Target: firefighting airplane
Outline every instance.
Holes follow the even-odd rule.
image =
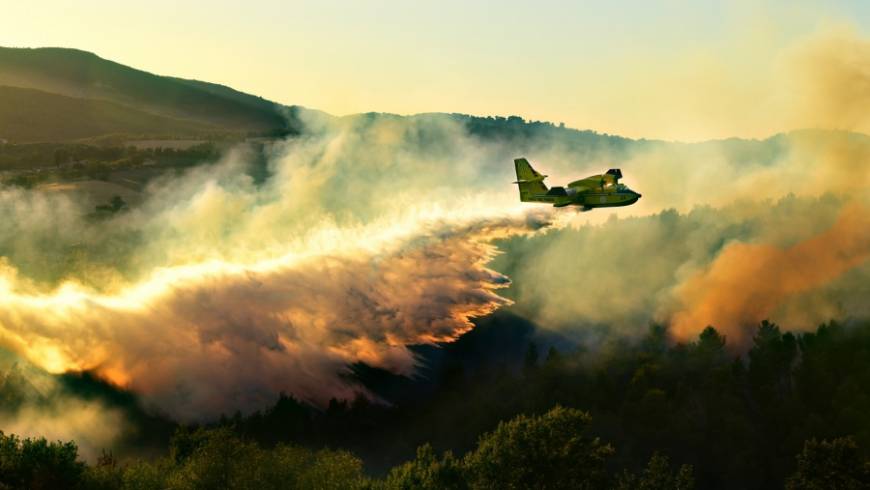
[[[520,197],[521,202],[539,202],[552,203],[554,207],[562,207],[571,205],[582,206],[584,212],[599,207],[610,207],[627,206],[636,203],[642,195],[617,182],[622,176],[620,169],[610,169],[604,174],[592,176],[569,183],[566,187],[556,187],[548,188],[543,182],[547,176],[541,174],[534,169],[525,158],[514,159],[516,169],[517,179],[514,183],[519,185]]]

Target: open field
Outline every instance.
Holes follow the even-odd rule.
[[[180,150],[185,150],[201,144],[207,143],[207,140],[187,139],[179,139],[175,140],[171,139],[162,139],[158,140],[147,140],[129,141],[125,143],[125,146],[130,146],[140,150],[147,149],[153,149],[162,148]]]
[[[80,200],[84,199],[90,206],[94,206],[108,202],[115,196],[120,196],[127,204],[135,204],[139,202],[141,198],[141,193],[129,187],[114,182],[110,182],[95,180],[85,180],[81,181],[48,183],[39,185],[36,189],[42,192],[51,193],[65,194],[76,200]]]

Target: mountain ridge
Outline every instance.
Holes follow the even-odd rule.
[[[90,52],[67,48],[0,48],[0,85],[33,89],[49,93],[88,100],[114,102],[142,112],[214,126],[226,131],[279,135],[293,131],[285,113],[285,106],[217,84],[157,75],[102,58]]]
[[[46,99],[39,104],[42,124],[11,131],[0,126],[0,138],[12,142],[49,142],[66,141],[131,132],[138,136],[162,136],[174,131],[176,137],[210,137],[233,134],[239,139],[250,136],[283,137],[302,133],[309,125],[313,130],[331,121],[350,121],[354,124],[364,124],[387,118],[414,120],[443,117],[464,124],[470,134],[485,139],[506,139],[522,141],[532,138],[563,145],[583,156],[596,149],[624,151],[631,147],[654,145],[679,145],[687,147],[710,144],[734,148],[774,142],[785,137],[819,130],[799,130],[774,134],[766,138],[723,138],[697,142],[681,142],[629,137],[557,125],[549,122],[526,120],[518,116],[480,116],[458,113],[434,112],[406,115],[375,112],[337,116],[296,105],[285,105],[217,83],[155,74],[103,58],[94,53],[73,48],[22,48],[0,47],[0,86],[36,90]],[[104,112],[113,114],[114,119],[126,121],[115,128],[93,122],[86,124],[92,131],[81,131],[76,128],[57,129],[58,124],[50,124],[50,115],[66,121],[75,121],[82,114],[99,114]],[[20,110],[8,104],[0,107],[0,120],[21,122]],[[51,110],[50,103],[64,99],[64,104]],[[12,137],[16,132],[29,133],[25,139]],[[116,105],[125,108],[127,115],[121,116]],[[37,94],[29,91],[28,96],[32,104]],[[70,98],[82,101],[73,104]],[[67,97],[59,99],[48,95]]]
[[[109,101],[83,99],[41,91],[36,89],[0,85],[0,139],[20,143],[32,143],[83,140],[117,133],[136,134],[184,134],[196,136],[213,135],[220,132],[221,128],[207,124],[148,113]],[[158,127],[161,133],[154,133]]]

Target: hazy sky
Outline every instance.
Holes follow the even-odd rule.
[[[287,104],[299,104],[337,114],[373,111],[407,114],[432,111],[521,116],[630,136],[690,140],[731,136],[764,136],[797,125],[781,115],[786,102],[779,100],[783,69],[794,46],[826,29],[850,29],[865,39],[870,31],[870,1],[772,1],[767,3],[734,1],[589,2],[544,0],[532,1],[266,0],[152,1],[83,0],[75,1],[3,1],[0,10],[0,46],[72,46],[151,72],[217,82]]]

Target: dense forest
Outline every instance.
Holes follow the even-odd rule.
[[[454,343],[437,348],[421,347],[418,353],[429,360],[429,371],[419,379],[407,379],[359,366],[356,375],[382,397],[381,403],[361,397],[351,402],[335,401],[322,410],[283,395],[269,410],[245,416],[237,414],[203,427],[181,426],[154,417],[138,419],[143,430],[136,445],[149,438],[158,456],[136,457],[106,452],[91,466],[79,461],[74,441],[47,442],[5,435],[0,443],[0,479],[10,488],[316,488],[778,488],[865,488],[869,485],[870,401],[864,390],[870,381],[870,323],[827,323],[813,332],[794,334],[766,321],[756,328],[751,348],[744,356],[732,351],[725,338],[710,326],[692,343],[674,343],[663,326],[653,325],[640,341],[616,340],[600,351],[542,349],[545,341],[525,320],[500,312]],[[113,398],[116,404],[133,404],[132,395],[108,392],[90,377],[66,375],[66,384],[81,396]],[[14,384],[6,382],[2,398],[12,400]]]

